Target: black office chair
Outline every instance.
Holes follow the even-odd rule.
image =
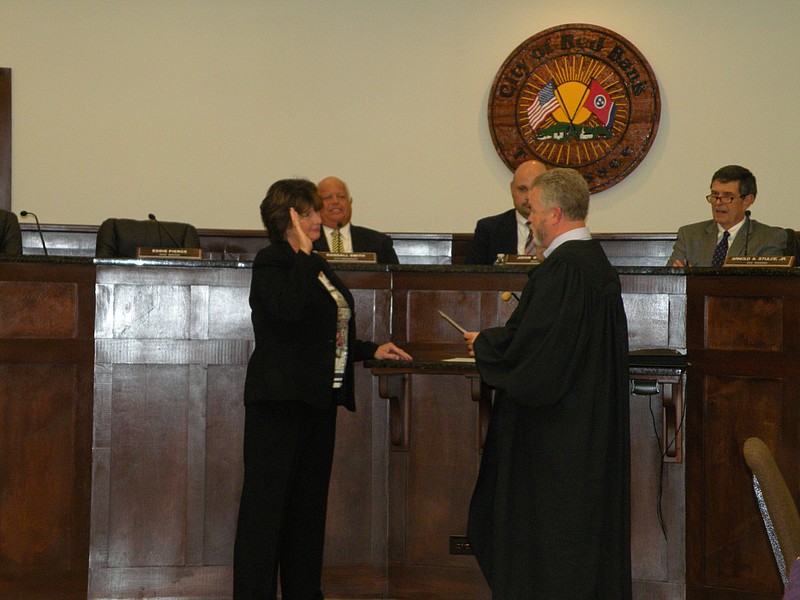
[[[787,244],[784,252],[784,256],[796,256],[795,267],[800,266],[800,240],[798,240],[797,232],[794,229],[788,228],[786,230],[788,235]]]
[[[194,226],[186,223],[151,220],[141,220],[109,218],[101,224],[97,234],[95,256],[99,258],[137,258],[137,248],[143,247],[158,248],[201,248],[199,236]]]

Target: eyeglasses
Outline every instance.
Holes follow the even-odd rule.
[[[712,204],[717,201],[718,201],[724,204],[728,204],[732,203],[735,199],[739,198],[743,198],[743,196],[719,195],[710,194],[705,197],[707,201]]]

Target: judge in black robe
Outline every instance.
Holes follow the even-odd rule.
[[[543,263],[533,270],[516,309],[504,326],[465,334],[484,382],[497,390],[479,474],[470,507],[468,533],[476,557],[496,600],[623,600],[631,598],[630,543],[630,467],[627,351],[627,327],[619,279],[598,242],[592,239],[584,223],[588,206],[588,186],[576,171],[556,168],[534,180],[531,192],[531,222],[538,245],[549,246]]]

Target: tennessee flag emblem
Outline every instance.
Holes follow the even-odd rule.
[[[616,111],[616,105],[610,97],[608,93],[596,80],[592,80],[590,84],[588,95],[583,106],[592,112],[607,129],[613,121]]]

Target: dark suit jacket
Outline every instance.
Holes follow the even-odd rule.
[[[184,223],[147,220],[141,220],[110,218],[103,222],[98,230],[96,242],[96,257],[103,258],[135,258],[137,247],[176,248],[200,248],[200,240],[196,229],[191,225]]]
[[[710,267],[717,242],[718,229],[715,221],[710,220],[683,226],[679,228],[672,254],[668,260],[667,266],[671,266],[677,258],[683,261],[689,260],[690,266],[701,267]],[[749,226],[749,239],[748,235],[748,223],[744,223],[728,250],[728,256],[779,256],[783,254],[787,245],[787,233],[785,229],[766,225],[751,219]]]
[[[20,228],[18,220],[14,213],[0,209],[0,256],[22,256],[22,241]]]
[[[512,209],[503,213],[483,218],[477,222],[473,238],[464,260],[464,264],[477,264],[490,265],[494,264],[498,254],[517,254],[517,232],[516,209]]]
[[[261,249],[253,263],[250,297],[251,315],[255,337],[255,348],[248,363],[244,396],[245,405],[277,401],[304,402],[322,409],[329,408],[331,401],[336,345],[337,305],[317,276],[321,270],[344,297],[353,310],[354,302],[351,293],[323,258],[301,252],[295,253],[287,242],[282,241]],[[378,346],[372,342],[357,340],[355,326],[356,318],[354,312],[349,323],[348,358],[340,402],[350,410],[355,410],[353,386],[353,363],[373,357]]]
[[[383,233],[364,227],[357,226],[350,224],[350,230],[352,238],[353,252],[375,252],[378,263],[385,264],[399,264],[399,260],[393,247],[393,242],[391,237]],[[319,238],[313,244],[314,250],[321,252],[328,252],[330,251],[325,234],[322,232]]]

